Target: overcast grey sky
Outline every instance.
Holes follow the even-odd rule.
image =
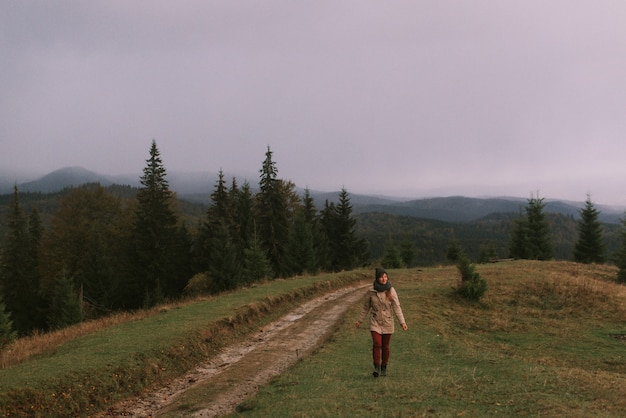
[[[253,184],[270,145],[281,177],[315,190],[335,191],[344,186],[350,193],[376,193],[409,197],[506,195],[584,200],[588,192],[598,204],[626,204],[626,0],[545,0],[277,1],[178,1],[152,0],[52,1],[0,1],[0,171],[15,170],[45,173],[66,166],[80,166],[104,174],[141,173],[153,138],[157,143],[167,171],[251,172]]]

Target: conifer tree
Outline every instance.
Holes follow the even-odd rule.
[[[605,263],[605,245],[602,239],[603,234],[603,230],[598,218],[600,212],[596,209],[591,201],[590,196],[587,196],[585,203],[585,208],[580,210],[581,219],[578,223],[578,240],[575,246],[574,253],[574,261],[587,264],[594,263]]]
[[[457,268],[460,274],[460,279],[457,284],[457,293],[469,300],[477,301],[481,299],[487,289],[487,282],[475,271],[475,267],[466,256],[464,251],[461,251],[457,264]]]
[[[346,189],[342,188],[339,195],[339,201],[336,207],[335,239],[331,241],[336,245],[333,246],[335,271],[350,270],[357,265],[355,246],[353,244],[355,239],[354,232],[356,221],[351,217],[352,209],[349,196]]]
[[[239,237],[234,225],[233,202],[231,198],[237,191],[236,185],[233,186],[234,190],[228,191],[222,169],[220,170],[214,190],[211,195],[211,204],[207,210],[207,218],[203,230],[207,273],[216,292],[233,289],[242,282],[243,269],[242,264],[242,248],[239,244]]]
[[[510,251],[511,257],[522,259],[547,260],[552,258],[552,247],[550,235],[550,228],[543,211],[545,205],[542,198],[532,196],[527,200],[527,205],[524,209],[524,214],[513,222]]]
[[[133,240],[135,248],[135,273],[137,281],[137,290],[143,293],[142,301],[144,306],[151,306],[160,302],[167,296],[179,296],[166,294],[167,289],[183,287],[189,277],[185,277],[185,273],[177,270],[178,263],[173,259],[173,255],[182,253],[189,254],[188,249],[174,251],[175,247],[187,245],[179,240],[180,236],[177,232],[178,219],[172,207],[174,196],[166,179],[166,170],[164,166],[155,139],[151,145],[149,158],[140,181],[142,186],[137,196],[138,204],[135,213]]]
[[[328,238],[331,252],[330,269],[334,271],[349,270],[361,265],[367,260],[369,251],[365,240],[357,237],[355,231],[356,221],[352,216],[352,208],[348,191],[343,187],[339,195],[339,201],[337,205],[327,202],[322,213],[322,218],[323,228]]]
[[[304,214],[306,222],[312,224],[318,221],[317,212],[314,201],[313,197],[312,197],[308,188],[305,188],[303,197],[302,201],[303,205],[302,212]]]
[[[232,214],[233,216],[233,207],[231,199],[231,193],[228,189],[223,171],[220,169],[218,173],[218,177],[213,191],[211,194],[211,204],[207,212],[208,222],[211,224],[215,223],[231,225],[233,221]],[[236,188],[236,182],[235,184],[235,190]]]
[[[226,227],[228,234],[227,238],[232,241],[230,233],[230,229],[233,222],[233,217],[231,201],[231,197],[226,186],[223,172],[221,169],[218,174],[218,178],[211,194],[211,202],[206,212],[206,218],[201,228],[199,238],[201,250],[200,256],[201,260],[200,265],[202,270],[208,271],[213,260],[212,249],[219,245],[214,242],[217,238],[218,233],[223,239],[226,232],[222,227]]]
[[[243,262],[242,280],[243,284],[247,284],[273,277],[273,275],[271,267],[265,251],[260,242],[256,230],[256,217],[253,195],[249,184],[246,180],[241,187],[236,187],[234,178],[230,191],[233,207],[233,215],[235,231],[235,241],[239,249]]]
[[[528,200],[528,204],[526,208],[528,241],[529,249],[529,255],[531,259],[542,260],[548,260],[552,258],[552,246],[550,236],[550,229],[543,210],[545,206],[544,198],[532,197]]]
[[[284,193],[284,188],[279,180],[276,165],[272,159],[272,153],[268,145],[260,175],[260,189],[257,195],[256,206],[260,242],[266,254],[275,277],[285,276],[285,266],[284,253],[289,231],[288,198]]]
[[[369,257],[369,250],[367,242],[365,239],[357,237],[356,232],[356,220],[352,215],[352,206],[350,202],[350,196],[346,188],[342,188],[339,195],[339,202],[337,206],[337,211],[339,218],[340,230],[342,230],[342,236],[344,241],[344,245],[350,257],[351,264],[346,269],[351,269],[363,265]]]

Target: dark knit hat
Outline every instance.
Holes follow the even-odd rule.
[[[383,274],[387,273],[385,269],[380,267],[375,269],[375,276],[376,280],[380,278]]]

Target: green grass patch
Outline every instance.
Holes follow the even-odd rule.
[[[398,291],[410,329],[406,332],[397,329],[392,339],[389,377],[372,378],[371,343],[367,328],[355,329],[353,323],[360,307],[353,308],[336,334],[311,357],[303,360],[241,405],[233,416],[266,417],[377,416],[393,417],[416,416],[517,416],[618,417],[626,415],[626,343],[611,334],[626,334],[626,288],[613,282],[617,270],[606,266],[584,266],[572,263],[516,261],[476,267],[481,276],[487,280],[489,288],[485,298],[479,303],[469,302],[455,295],[453,289],[457,274],[454,267],[391,271],[391,279]]]
[[[102,409],[111,403],[137,393],[148,387],[178,376],[218,351],[222,347],[246,336],[264,322],[276,317],[304,301],[322,293],[360,281],[367,277],[365,272],[351,272],[339,274],[316,276],[273,281],[213,298],[164,307],[148,317],[115,325],[72,339],[50,351],[42,353],[23,362],[0,370],[0,405],[4,416],[36,416],[47,417],[86,416]]]

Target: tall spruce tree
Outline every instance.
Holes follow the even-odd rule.
[[[212,241],[214,240],[220,226],[224,224],[229,228],[232,222],[232,214],[229,195],[222,170],[220,170],[213,190],[210,196],[211,202],[206,212],[206,217],[200,229],[198,238],[199,256],[199,264],[201,270],[208,271],[212,258],[211,250],[213,246]]]
[[[574,253],[574,261],[587,264],[594,263],[605,263],[605,245],[603,241],[603,229],[598,217],[600,212],[596,209],[591,201],[590,196],[587,196],[584,208],[580,210],[580,215],[581,219],[578,223],[578,240],[575,246]]]
[[[242,281],[243,269],[242,265],[243,249],[239,244],[238,228],[235,227],[234,216],[234,203],[232,199],[235,190],[228,191],[222,169],[218,174],[218,178],[211,196],[211,203],[207,211],[207,219],[202,230],[207,268],[206,270],[216,292],[236,288]],[[237,190],[235,183],[232,187]]]
[[[351,269],[363,265],[369,257],[369,251],[367,241],[356,236],[356,220],[352,215],[353,210],[349,193],[346,188],[342,188],[339,195],[339,202],[337,206],[337,210],[341,240],[343,241],[343,246],[350,261],[350,264],[343,267],[346,269]]]
[[[537,197],[532,197],[528,200],[528,204],[526,208],[527,222],[527,228],[529,251],[529,258],[539,260],[548,260],[552,258],[552,247],[550,235],[550,228],[543,210],[545,207],[544,198],[539,198],[537,194]]]
[[[213,191],[211,194],[211,204],[207,211],[208,218],[207,222],[211,224],[214,223],[225,224],[230,227],[233,222],[233,206],[230,192],[227,186],[224,174],[221,168],[218,173],[218,177]]]
[[[524,259],[547,260],[552,258],[552,247],[550,235],[550,228],[543,210],[545,206],[543,198],[532,196],[528,200],[523,214],[517,219],[513,221],[511,237],[510,255],[515,258]]]
[[[180,260],[173,260],[174,255],[182,253],[190,254],[186,248],[181,251],[175,247],[187,245],[180,241],[177,227],[178,219],[172,207],[174,196],[166,179],[166,170],[160,157],[160,152],[154,139],[150,149],[150,157],[146,160],[147,164],[140,179],[141,187],[137,196],[138,204],[135,213],[133,236],[135,252],[135,275],[137,282],[137,291],[144,295],[141,299],[144,306],[151,306],[160,302],[166,297],[175,297],[179,295],[167,294],[167,289],[176,288],[183,288],[189,278],[185,276],[186,272],[180,272],[177,268],[180,264]]]
[[[339,201],[337,205],[326,202],[322,215],[323,228],[328,238],[331,251],[330,269],[334,271],[349,270],[361,265],[366,261],[369,256],[367,242],[363,239],[357,237],[355,231],[356,221],[352,216],[352,207],[348,191],[343,187],[339,195]]]
[[[18,188],[14,185],[14,191],[7,218],[8,234],[5,240],[0,257],[0,291],[4,298],[7,311],[11,313],[11,317],[14,329],[21,335],[26,335],[34,330],[43,328],[40,315],[41,301],[39,294],[39,277],[35,258],[36,250],[33,246],[37,241],[30,236],[27,220],[23,213],[20,205]]]
[[[257,195],[256,208],[260,241],[271,267],[275,277],[287,275],[284,257],[285,247],[288,240],[289,228],[288,202],[289,196],[284,195],[284,188],[278,177],[278,172],[275,163],[272,159],[272,153],[268,145],[260,175],[260,189]]]

